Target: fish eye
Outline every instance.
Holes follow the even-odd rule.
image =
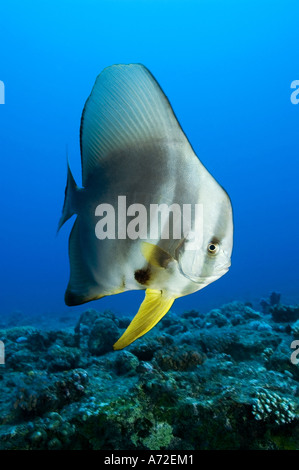
[[[209,253],[214,255],[217,254],[217,253],[219,249],[219,244],[215,242],[210,242],[208,245],[207,249]]]

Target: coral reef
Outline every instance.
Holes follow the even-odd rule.
[[[149,333],[122,351],[113,351],[113,344],[130,322],[128,318],[118,317],[109,311],[86,310],[78,319],[76,326],[49,330],[24,325],[21,314],[15,315],[14,322],[0,330],[0,340],[5,344],[5,364],[0,366],[0,449],[78,449],[132,450],[137,449],[160,450],[229,449],[299,449],[299,365],[291,362],[291,342],[298,337],[298,306],[281,305],[279,294],[271,294],[267,307],[260,311],[249,303],[235,302],[216,308],[205,314],[192,310],[179,315],[171,312]]]
[[[254,400],[253,408],[253,412],[255,419],[260,420],[267,420],[274,419],[275,423],[279,425],[287,423],[292,421],[296,416],[294,412],[295,410],[295,406],[293,402],[282,397],[276,393],[271,393],[266,390],[262,391],[258,391]]]
[[[274,305],[276,306],[270,307],[270,312],[272,316],[273,321],[280,323],[283,322],[291,323],[296,321],[299,320],[299,306]]]
[[[268,300],[263,298],[262,300],[261,298],[260,304],[262,308],[262,312],[265,313],[269,313],[270,307],[275,306],[280,304],[281,293],[272,292],[270,295]]]
[[[291,327],[291,331],[295,338],[299,337],[299,320],[297,320]]]

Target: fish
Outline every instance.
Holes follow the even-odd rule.
[[[132,290],[145,290],[145,297],[137,313],[123,334],[113,346],[115,350],[123,349],[152,329],[171,308],[175,299],[197,292],[227,273],[230,267],[233,244],[233,216],[231,200],[227,193],[199,160],[180,125],[168,99],[150,71],[143,64],[116,64],[106,68],[98,75],[82,112],[80,130],[80,143],[82,174],[82,187],[77,186],[67,162],[67,180],[63,210],[58,226],[58,231],[67,220],[76,215],[69,239],[70,276],[65,295],[65,305],[73,306]]]

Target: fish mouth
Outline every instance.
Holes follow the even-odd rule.
[[[214,274],[210,276],[202,277],[198,277],[195,275],[183,273],[183,275],[193,282],[200,285],[207,285],[215,281],[221,277],[229,271],[229,266],[230,268],[231,264],[230,262],[224,265],[218,267],[220,268],[214,270]]]
[[[222,273],[220,274],[224,274],[228,272],[231,265],[231,262],[230,262],[226,264],[218,267],[218,269],[216,266],[215,273],[217,274]]]

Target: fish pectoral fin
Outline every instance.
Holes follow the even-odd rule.
[[[169,310],[174,302],[175,298],[160,290],[147,289],[145,298],[140,307],[136,315],[131,322],[127,329],[117,342],[113,346],[115,350],[123,349],[137,339],[142,336],[155,326]]]
[[[143,255],[147,262],[153,266],[159,267],[166,268],[169,263],[169,262],[173,260],[173,257],[167,252],[158,246],[147,242],[142,242],[141,245],[141,250]]]

